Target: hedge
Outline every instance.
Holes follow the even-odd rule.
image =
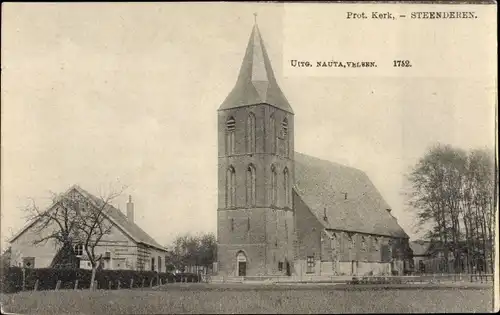
[[[116,270],[100,270],[96,272],[95,280],[98,284],[97,289],[118,289],[118,282],[121,289],[130,288],[132,279],[132,288],[148,287],[152,284],[155,287],[160,279],[162,284],[169,282],[179,282],[183,281],[192,282],[200,282],[200,275],[189,273],[178,274],[164,273],[159,273],[152,271]],[[90,288],[91,270],[81,269],[66,269],[41,268],[37,269],[25,269],[25,290],[33,290],[35,286],[36,280],[38,280],[38,286],[37,290],[54,290],[58,281],[61,281],[60,289],[74,289],[75,281],[78,280],[78,289],[86,289]],[[0,292],[9,293],[17,292],[22,290],[23,273],[21,267],[12,267],[1,270],[0,279]]]

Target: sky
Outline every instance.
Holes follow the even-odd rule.
[[[360,30],[374,32],[366,38],[360,38],[361,31],[342,17],[349,7],[337,5],[311,5],[232,3],[122,3],[34,4],[3,4],[2,16],[1,191],[1,245],[24,225],[22,208],[30,197],[42,205],[48,203],[51,192],[63,192],[75,183],[94,194],[127,186],[115,204],[124,212],[129,193],[135,202],[135,221],[161,244],[168,245],[176,235],[185,233],[216,232],[217,186],[216,111],[234,85],[254,22],[254,12],[279,84],[295,112],[295,147],[297,151],[364,170],[393,209],[393,215],[412,238],[419,237],[413,230],[414,220],[402,194],[404,176],[434,142],[443,142],[466,149],[494,147],[496,88],[496,56],[494,42],[496,28],[486,26],[486,12],[476,22],[475,28],[462,21],[460,25],[416,24],[399,31],[389,24],[362,24]],[[289,67],[289,59],[331,58],[332,53],[341,58],[374,59],[382,66],[370,72],[359,69],[348,72],[333,70],[329,72],[301,71]],[[396,51],[398,56],[409,56],[416,65],[405,73],[387,67]]]

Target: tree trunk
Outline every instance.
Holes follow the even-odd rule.
[[[93,291],[95,289],[94,286],[95,277],[96,273],[96,268],[98,267],[94,266],[92,269],[91,278],[90,286],[90,290]]]

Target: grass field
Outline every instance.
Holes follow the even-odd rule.
[[[24,292],[15,294],[3,295],[1,299],[4,311],[28,314],[138,314],[203,313],[401,313],[424,312],[492,312],[492,288],[465,289],[461,288],[380,289],[371,288],[357,289],[343,289],[333,286],[284,286],[274,287],[259,285],[248,286],[244,285],[211,285],[194,283],[171,285],[149,290],[144,289],[111,291],[60,291]]]

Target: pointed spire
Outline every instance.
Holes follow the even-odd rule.
[[[258,14],[254,13],[255,24],[252,31],[236,84],[233,89],[219,108],[219,110],[223,110],[250,105],[261,104],[268,104],[276,107],[288,112],[293,113],[293,111],[277,82],[258,27],[256,19]]]

